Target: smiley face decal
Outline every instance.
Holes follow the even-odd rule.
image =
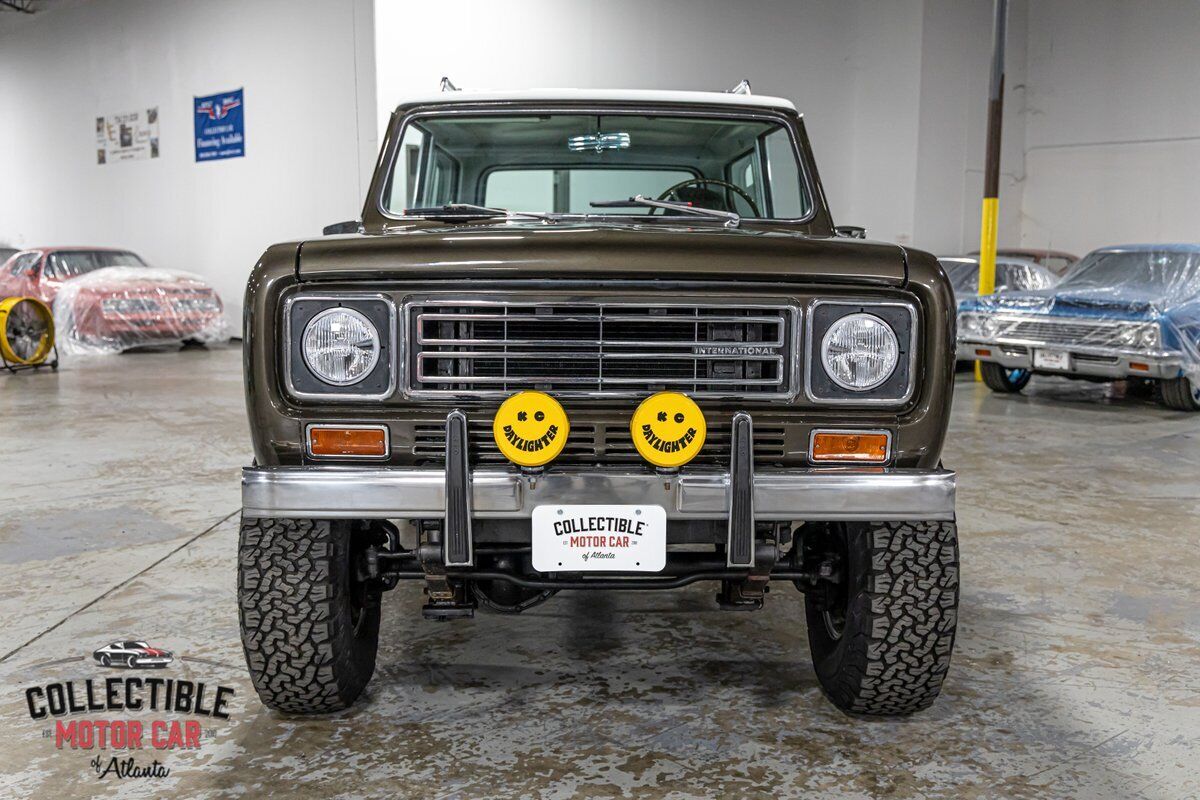
[[[663,468],[676,468],[689,462],[699,453],[704,444],[707,426],[704,416],[698,405],[688,396],[673,392],[662,392],[649,397],[640,404],[632,416],[630,429],[634,444],[640,455],[650,463]]]
[[[512,462],[524,467],[536,467],[546,465],[561,453],[567,441],[569,433],[569,423],[565,412],[560,404],[551,396],[538,391],[522,391],[507,398],[497,411],[493,421],[493,435],[500,452]]]

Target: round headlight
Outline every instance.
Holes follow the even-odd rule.
[[[1148,325],[1141,331],[1139,344],[1143,347],[1148,348],[1158,348],[1160,343],[1159,328],[1157,325]]]
[[[999,330],[999,323],[993,317],[987,317],[982,320],[980,324],[980,332],[984,338],[990,338],[995,337]]]
[[[822,340],[821,355],[826,372],[837,385],[850,391],[864,391],[872,389],[884,383],[894,371],[898,362],[899,350],[897,338],[891,327],[877,316],[861,312],[848,315],[833,323]]]
[[[324,382],[339,386],[351,385],[360,381],[370,373],[378,361],[380,349],[377,330],[365,315],[350,308],[331,308],[317,314],[306,326],[302,341],[302,351],[305,362],[311,371]]]
[[[964,313],[959,315],[959,327],[964,333],[973,334],[979,332],[980,323],[978,315],[969,313]]]

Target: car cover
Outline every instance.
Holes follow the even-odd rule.
[[[65,281],[58,290],[53,303],[55,324],[60,350],[69,355],[115,353],[134,347],[195,341],[206,343],[230,339],[230,331],[219,296],[202,278],[185,272],[155,268],[120,266],[95,270]]]
[[[1184,375],[1200,385],[1200,245],[1135,245],[1100,249],[1085,256],[1055,288],[1035,291],[1006,293],[970,299],[963,305],[959,333],[967,339],[980,334],[985,340],[1014,340],[1036,345],[1108,348],[1157,354],[1180,353]],[[1057,322],[1069,323],[1056,329],[1044,325]]]

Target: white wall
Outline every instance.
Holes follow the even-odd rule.
[[[917,199],[915,240],[932,244],[939,253],[969,252],[979,247],[987,116],[987,99],[992,42],[993,10],[991,2],[961,2],[957,0],[925,0],[922,36],[920,82],[920,121],[915,190]],[[1015,247],[1020,241],[1020,209],[1024,180],[1025,11],[1025,0],[1015,0],[1010,4],[1001,157],[999,243]]]
[[[440,4],[385,0],[56,0],[35,15],[0,14],[0,238],[17,244],[86,243],[132,247],[157,264],[198,272],[212,279],[237,314],[246,273],[261,250],[272,241],[316,235],[324,224],[357,216],[385,118],[404,96],[430,91],[446,73],[462,86],[495,88],[550,86],[721,89],[747,76],[758,93],[788,96],[803,110],[837,222],[865,225],[872,236],[946,253],[972,249],[978,238],[992,0],[809,0],[680,0],[591,2],[552,0],[449,0]],[[1127,3],[1120,0],[1014,0],[1010,21],[1001,204],[1001,243],[1086,249],[1115,241],[1197,239],[1200,188],[1200,88],[1193,53],[1200,36],[1200,4],[1190,0]],[[193,162],[191,97],[238,86],[246,88],[247,157],[198,165]],[[156,104],[160,107],[162,159],[100,166],[94,163],[94,117]]]
[[[990,54],[991,0],[867,0],[807,2],[700,0],[609,0],[600,4],[556,0],[460,0],[418,5],[391,0],[376,0],[377,77],[380,126],[407,95],[429,93],[446,74],[460,86],[479,88],[581,87],[598,88],[725,89],[748,77],[755,92],[791,98],[804,115],[836,222],[867,226],[869,236],[945,251],[962,250],[964,231],[978,228],[978,196],[970,199],[974,223],[963,224],[961,207],[969,180],[966,173],[982,158],[987,71]],[[946,141],[954,145],[946,189],[933,180],[928,193],[916,190],[924,162],[942,162]],[[923,80],[942,69],[951,69],[950,88],[936,87],[941,103],[933,112]],[[922,47],[944,44],[954,55],[927,70]],[[413,31],[455,31],[453,36],[415,36]],[[941,23],[936,38],[923,32],[933,23]],[[966,155],[967,146],[978,147],[978,155]]]
[[[1057,247],[1082,252],[1102,245],[1139,241],[1200,241],[1200,72],[1196,57],[1200,36],[1200,4],[1192,0],[1158,0],[1132,3],[1124,0],[1038,0],[1029,7],[1026,139],[1026,184],[1023,194],[1022,240],[1028,245]]]
[[[372,14],[371,0],[205,0],[94,0],[84,3],[44,3],[35,15],[5,14],[0,36],[0,239],[17,245],[90,244],[133,248],[155,265],[196,272],[210,279],[224,298],[237,327],[246,277],[264,247],[276,241],[318,235],[323,224],[357,217],[375,153]],[[240,87],[245,89],[246,157],[222,161],[194,163],[192,97]],[[162,157],[152,160],[96,165],[95,117],[158,105]]]

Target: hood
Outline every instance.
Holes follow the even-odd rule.
[[[1015,292],[965,299],[959,304],[959,310],[981,311],[1041,313],[1054,315],[1087,316],[1132,319],[1151,317],[1161,311],[1157,296],[1153,292],[1133,290],[1129,287],[1111,288],[1071,288],[1065,289],[1050,289],[1022,292]]]
[[[211,291],[210,287],[199,277],[185,272],[155,268],[119,266],[98,269],[64,281],[63,286],[71,286],[77,290],[139,292]]]
[[[792,231],[748,226],[735,229],[712,224],[632,223],[500,223],[477,225],[415,225],[380,234],[331,237],[301,244],[298,273],[301,280],[408,279],[627,279],[689,281],[741,280],[858,283],[899,286],[906,280],[905,250],[897,245],[851,239],[813,237]]]

